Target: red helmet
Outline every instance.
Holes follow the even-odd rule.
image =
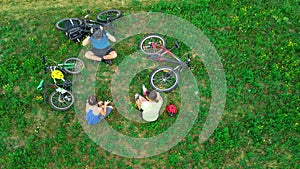
[[[176,106],[172,104],[168,104],[166,107],[166,109],[167,113],[171,116],[175,116],[173,115],[177,114],[177,110]]]

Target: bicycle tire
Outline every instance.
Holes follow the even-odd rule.
[[[85,64],[84,63],[81,59],[72,57],[67,59],[63,62],[63,68],[67,73],[72,74],[78,74],[85,68]],[[71,65],[74,64],[74,66]]]
[[[139,47],[142,52],[147,55],[155,55],[163,51],[163,49],[157,50],[158,49],[153,49],[151,45],[149,44],[152,42],[159,41],[155,43],[160,43],[161,45],[165,47],[166,45],[166,41],[162,36],[158,35],[149,35],[145,37],[140,41]]]
[[[63,31],[68,31],[66,30],[68,29],[61,25],[63,24],[67,21],[77,22],[75,21],[79,22],[79,25],[82,25],[83,23],[83,21],[81,19],[77,18],[65,18],[63,19],[62,19],[55,24],[55,26],[58,30]]]
[[[179,82],[179,76],[175,71],[174,73],[173,68],[167,67],[162,67],[153,71],[150,76],[150,84],[156,91],[163,92],[169,92],[175,89],[177,86]],[[169,77],[166,77],[167,76]]]
[[[75,100],[74,96],[70,91],[66,91],[64,98],[65,98],[66,99],[61,99],[62,95],[60,92],[55,91],[50,95],[49,99],[49,103],[52,109],[59,111],[64,111],[69,109],[74,104]],[[69,98],[70,100],[69,102]]]
[[[43,97],[44,103],[47,103],[47,95],[48,89],[44,89]]]
[[[96,19],[97,17],[97,21],[102,22],[111,22],[121,17],[122,16],[122,12],[120,10],[114,9],[109,9],[111,10],[106,10],[101,12],[97,14]],[[107,21],[107,17],[106,15],[108,14],[112,14],[116,15],[114,16],[108,20]],[[105,19],[102,18],[105,17]]]

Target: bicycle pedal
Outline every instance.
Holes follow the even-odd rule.
[[[71,101],[71,98],[67,96],[66,96],[62,99],[66,101]]]

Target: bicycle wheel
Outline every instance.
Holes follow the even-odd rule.
[[[64,111],[68,109],[74,104],[75,100],[75,99],[73,95],[70,91],[67,91],[63,94],[59,92],[55,91],[50,95],[49,99],[49,103],[51,107],[55,110],[60,111]]]
[[[69,58],[65,60],[63,64],[63,68],[67,73],[72,74],[77,74],[81,72],[84,68],[85,67],[84,63],[81,59],[77,58]]]
[[[75,27],[81,25],[82,25],[83,21],[81,19],[77,18],[65,18],[61,20],[56,23],[55,26],[58,30],[63,31],[67,31],[68,28]]]
[[[97,20],[100,22],[110,22],[115,20],[121,17],[122,14],[120,10],[114,9],[109,9],[111,10],[106,10],[101,12],[97,14]]]
[[[179,80],[179,75],[175,72],[174,72],[172,68],[168,67],[162,67],[160,68],[155,70],[151,73],[150,78],[150,83],[153,88],[158,91],[163,92],[168,92],[173,90],[177,87]]]
[[[149,35],[147,36],[141,40],[140,44],[139,45],[140,50],[147,55],[154,55],[159,53],[163,51],[163,49],[161,49],[153,48],[152,43],[153,42],[160,45],[165,47],[166,46],[166,42],[164,38],[159,35]]]

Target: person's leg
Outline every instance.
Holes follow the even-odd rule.
[[[97,56],[91,51],[87,51],[85,54],[85,56],[88,60],[89,59],[96,61],[102,61],[102,58],[101,58]]]
[[[103,59],[109,60],[114,59],[118,56],[117,55],[116,51],[110,51],[108,54],[103,57]]]
[[[141,105],[143,101],[147,101],[147,99],[146,99],[142,96],[139,95],[137,99],[136,100],[136,104],[139,110],[141,109]]]
[[[106,109],[106,113],[105,117],[106,117],[110,114],[113,109],[111,107],[107,107]]]
[[[136,102],[136,104],[139,111],[141,108],[141,102],[142,104],[141,100],[137,99]]]
[[[109,108],[113,109],[113,107],[111,106],[107,106],[107,108]]]

